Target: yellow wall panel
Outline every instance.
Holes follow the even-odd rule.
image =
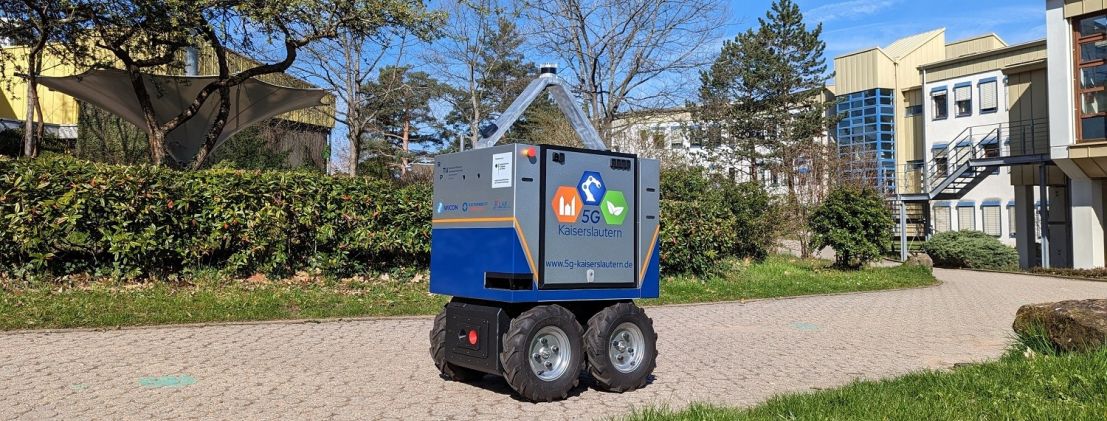
[[[966,55],[978,53],[1008,46],[999,38],[994,34],[987,35],[963,40],[950,43],[945,46],[946,52],[945,57],[951,59]]]
[[[1067,18],[1095,12],[1107,9],[1107,3],[1102,0],[1066,0],[1063,11],[1064,11],[1064,17]]]
[[[926,76],[928,82],[940,81],[1000,69],[1013,65],[1046,59],[1046,40],[1042,40],[990,52],[964,57],[957,59],[925,66]]]

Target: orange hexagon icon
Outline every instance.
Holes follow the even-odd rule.
[[[551,205],[558,221],[562,223],[573,223],[577,221],[580,214],[583,203],[575,187],[564,186],[560,186],[557,190],[551,201]]]

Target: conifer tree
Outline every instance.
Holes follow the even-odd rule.
[[[809,172],[816,141],[829,126],[823,94],[823,87],[830,76],[823,55],[826,45],[821,39],[822,23],[808,29],[798,6],[793,0],[775,0],[765,17],[758,19],[758,25],[725,42],[722,50],[710,69],[701,73],[700,103],[692,111],[698,136],[703,137],[707,146],[724,146],[747,167],[750,179],[756,180],[763,164],[783,174],[791,193],[795,192],[797,178],[802,172]]]

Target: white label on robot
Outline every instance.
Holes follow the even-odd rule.
[[[513,152],[493,154],[492,161],[492,167],[491,188],[508,188],[512,186],[512,179],[513,173],[512,169],[513,161]]]

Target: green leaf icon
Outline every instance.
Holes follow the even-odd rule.
[[[610,225],[620,225],[624,222],[629,211],[625,197],[622,191],[608,190],[604,196],[600,205],[601,211],[606,223]]]

